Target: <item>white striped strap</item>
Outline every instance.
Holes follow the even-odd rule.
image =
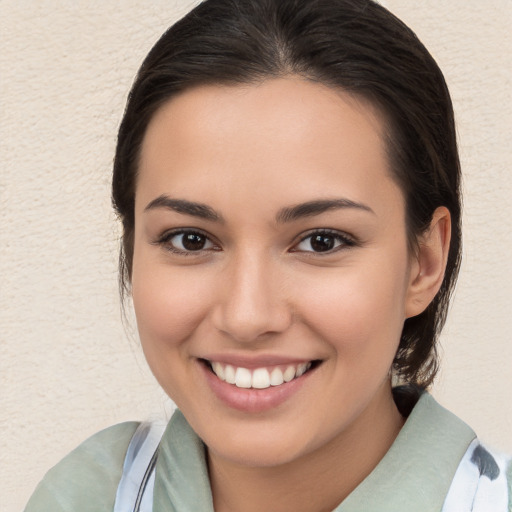
[[[117,491],[114,512],[151,512],[153,503],[153,492],[158,446],[166,426],[164,422],[144,422],[139,425],[132,438],[127,451],[123,467],[123,473]]]

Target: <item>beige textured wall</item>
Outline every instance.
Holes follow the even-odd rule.
[[[166,26],[195,2],[186,0],[114,1],[0,0],[0,192],[1,196],[0,245],[0,508],[7,512],[19,511],[45,470],[87,436],[111,423],[165,414],[171,407],[147,370],[134,334],[127,336],[120,319],[116,282],[117,228],[109,206],[109,180],[116,130],[130,83],[143,56]],[[443,369],[435,393],[442,402],[466,420],[488,441],[512,453],[511,305],[512,301],[512,179],[510,141],[512,131],[511,60],[512,1],[508,0],[389,0],[385,3],[416,30],[444,69],[454,97],[465,177],[465,261],[451,317],[443,339]]]

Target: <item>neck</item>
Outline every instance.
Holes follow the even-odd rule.
[[[378,396],[369,405],[351,426],[319,449],[305,455],[296,460],[282,465],[270,467],[248,467],[218,457],[211,453],[208,454],[209,469],[215,512],[254,512],[264,510],[273,510],[281,512],[329,512],[342,502],[371,472],[387,452],[403,425],[403,420],[394,403],[390,387],[387,383]]]

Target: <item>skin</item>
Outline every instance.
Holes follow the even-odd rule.
[[[450,233],[449,213],[442,207],[435,212],[431,227],[419,240],[418,251],[411,255],[407,244],[403,193],[391,176],[382,135],[386,129],[379,113],[368,104],[345,93],[293,77],[244,86],[206,86],[192,89],[169,101],[154,115],[143,141],[137,187],[132,291],[138,326],[145,355],[156,378],[206,444],[215,511],[289,510],[318,512],[332,510],[370,473],[392,444],[404,421],[392,400],[389,373],[405,318],[421,313],[438,291],[443,276]],[[282,404],[258,413],[236,410],[218,398],[207,383],[200,359],[214,356],[279,357],[322,361],[314,371],[305,375],[303,385]],[[360,205],[339,207],[292,219],[283,219],[282,210],[303,203],[328,199],[344,199]],[[205,204],[219,218],[202,218],[154,203],[159,196]],[[188,228],[207,236],[203,250],[177,252],[183,237],[169,232]],[[328,229],[336,247],[329,252],[314,252],[309,234]]]

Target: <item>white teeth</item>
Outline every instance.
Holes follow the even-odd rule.
[[[285,382],[290,382],[295,376],[296,372],[296,368],[293,366],[288,366],[284,372],[283,377]]]
[[[242,388],[251,388],[252,380],[252,376],[250,370],[243,368],[239,367],[236,371],[235,376],[235,386]]]
[[[259,368],[254,371],[252,375],[252,387],[258,389],[264,389],[270,387],[270,376],[268,370],[264,368]]]
[[[299,377],[305,373],[308,368],[308,364],[311,364],[309,363],[304,363],[298,365],[296,373],[296,377]]]
[[[270,384],[273,386],[277,386],[283,384],[284,380],[283,373],[280,368],[277,367],[271,372],[270,377]]]
[[[270,371],[266,368],[259,368],[252,370],[241,367],[236,368],[231,365],[224,365],[219,362],[211,362],[211,368],[220,380],[233,384],[240,388],[244,388],[265,389],[271,386],[279,386],[301,376],[311,368],[311,362],[287,366],[284,371],[279,367],[275,367]]]
[[[224,381],[226,380],[224,370],[221,363],[217,362],[213,362],[212,364],[212,368],[214,372],[220,379]]]
[[[230,384],[235,384],[236,382],[235,371],[234,367],[230,365],[226,365],[224,372],[225,381],[229,383]]]

